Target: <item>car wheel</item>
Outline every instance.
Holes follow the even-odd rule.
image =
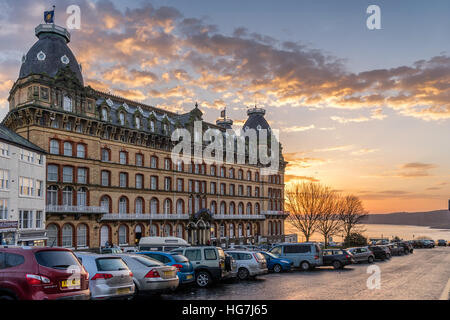
[[[249,278],[249,271],[245,268],[240,268],[238,271],[238,277],[240,280],[244,280]]]
[[[197,273],[196,278],[196,282],[199,287],[206,287],[210,285],[211,281],[211,277],[209,273],[205,271],[201,271]]]
[[[308,271],[310,269],[310,265],[307,261],[303,261],[300,265],[301,270],[304,271]]]
[[[333,264],[334,269],[340,269],[342,266],[340,262],[336,260],[337,261],[333,261],[332,266]]]
[[[368,263],[370,264],[374,262],[374,258],[371,256],[369,256],[368,259]]]
[[[283,270],[282,269],[281,265],[277,264],[275,265],[274,265],[273,270],[275,273],[279,273]]]

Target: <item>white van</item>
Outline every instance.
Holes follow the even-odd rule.
[[[179,248],[189,247],[190,245],[188,242],[181,238],[175,237],[142,237],[139,242],[139,251],[165,251],[167,252]]]

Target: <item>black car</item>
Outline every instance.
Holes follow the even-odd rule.
[[[440,239],[437,241],[437,245],[440,246],[445,246],[447,245],[447,241],[442,239]]]
[[[346,265],[350,265],[351,264],[356,263],[356,261],[351,253],[346,250],[332,249],[325,249],[327,250],[323,250],[323,265],[326,266],[332,266],[336,269],[343,269]]]
[[[398,242],[399,247],[400,246],[403,246],[405,254],[412,253],[413,253],[413,247],[410,242],[406,241],[402,241]]]
[[[390,258],[390,254],[389,253],[384,247],[380,246],[369,246],[369,249],[374,253],[375,259],[380,260],[385,260]]]

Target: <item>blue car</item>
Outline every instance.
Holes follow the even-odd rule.
[[[265,257],[267,264],[267,268],[271,271],[278,273],[284,271],[289,271],[293,265],[293,263],[291,260],[283,258],[279,258],[270,252],[260,251],[261,254]]]
[[[193,266],[189,260],[189,259],[182,255],[181,254],[164,252],[154,251],[144,251],[140,252],[137,252],[137,254],[141,254],[147,256],[151,258],[159,261],[167,265],[176,267],[178,269],[177,273],[179,280],[180,285],[185,284],[193,283],[195,280],[195,275]]]

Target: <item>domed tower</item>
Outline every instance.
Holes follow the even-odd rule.
[[[35,34],[39,39],[22,59],[22,63],[19,75],[19,80],[32,75],[37,74],[46,75],[54,78],[62,70],[70,70],[81,86],[83,86],[83,79],[80,66],[71,50],[67,45],[70,41],[70,34],[65,28],[52,24],[41,24],[35,28]]]
[[[255,104],[255,107],[253,108],[248,109],[247,112],[248,118],[243,127],[244,132],[245,131],[249,129],[259,130],[263,129],[267,129],[269,134],[271,130],[270,126],[266,120],[264,116],[265,116],[266,110],[262,108],[258,108]]]

